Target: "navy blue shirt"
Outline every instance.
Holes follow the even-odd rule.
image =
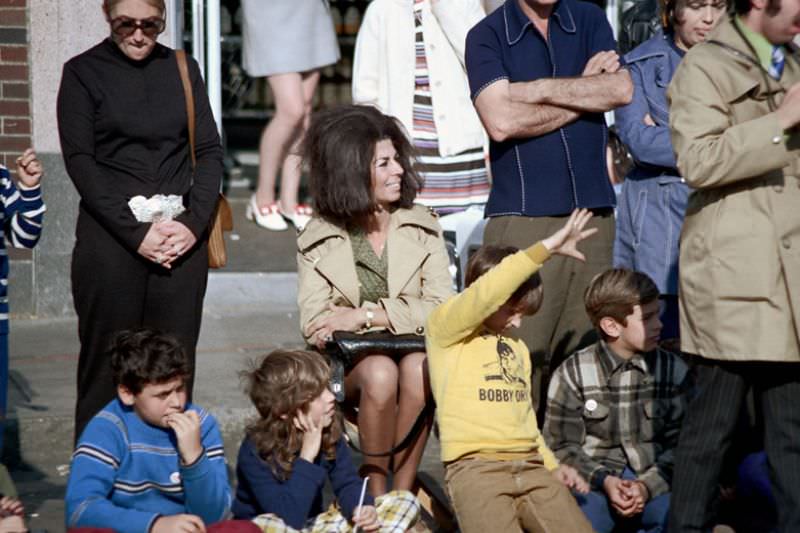
[[[557,216],[569,214],[575,207],[604,208],[615,206],[615,196],[607,174],[606,161],[607,131],[603,113],[584,113],[577,120],[551,132],[538,136],[490,143],[493,183],[486,209],[486,216],[516,215],[535,216]],[[580,77],[589,59],[598,52],[617,49],[612,31],[603,11],[593,4],[577,0],[559,0],[548,21],[548,40],[544,39],[521,9],[517,0],[507,0],[504,5],[485,18],[469,31],[466,42],[466,64],[473,102],[482,90],[498,80],[506,79],[510,82],[524,82],[546,77]]]
[[[237,489],[232,511],[235,518],[249,520],[261,514],[271,513],[276,515],[292,528],[301,529],[322,512],[322,493],[326,478],[330,481],[343,515],[349,520],[358,504],[362,483],[352,462],[347,445],[343,437],[336,444],[335,459],[327,459],[322,452],[312,463],[298,457],[293,462],[291,475],[285,481],[277,478],[267,463],[261,458],[255,445],[249,438],[245,438],[240,448],[237,461]],[[374,499],[367,493],[363,505],[374,505]]]

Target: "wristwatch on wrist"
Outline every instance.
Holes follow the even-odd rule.
[[[372,326],[372,321],[374,320],[375,316],[373,311],[369,309],[366,309],[365,312],[366,319],[364,325],[365,329],[370,329]]]

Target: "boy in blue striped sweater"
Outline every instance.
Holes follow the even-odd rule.
[[[5,238],[0,238],[0,451],[3,445],[3,434],[6,416],[9,369],[8,338],[9,325],[8,286],[9,264],[6,247],[7,243],[16,248],[33,248],[38,241],[41,232],[43,215],[46,208],[43,202],[40,190],[40,182],[43,172],[42,167],[33,149],[29,148],[15,161],[18,183],[14,182],[8,169],[0,164],[0,220]]]
[[[226,519],[232,502],[221,435],[215,420],[207,411],[187,402],[185,381],[189,374],[188,361],[182,346],[172,337],[149,329],[120,333],[111,346],[111,363],[118,396],[91,420],[80,437],[73,455],[65,499],[67,528],[78,527],[110,528],[121,533],[160,533],[205,531],[205,526]]]

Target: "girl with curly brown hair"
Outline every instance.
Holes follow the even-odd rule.
[[[247,384],[247,391],[260,417],[247,427],[245,439],[240,447],[237,464],[237,492],[232,511],[237,518],[251,519],[267,533],[299,530],[345,532],[356,526],[363,531],[406,531],[419,515],[419,505],[411,493],[396,491],[375,499],[368,495],[359,503],[362,481],[357,474],[343,436],[340,414],[336,406],[334,395],[328,390],[331,369],[321,355],[307,351],[276,350],[263,357],[258,365],[244,374]],[[329,478],[338,503],[322,513],[322,492],[325,480]]]

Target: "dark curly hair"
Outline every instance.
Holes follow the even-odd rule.
[[[186,379],[190,376],[190,365],[184,349],[176,338],[153,329],[142,328],[118,333],[112,342],[110,348],[111,365],[115,387],[122,385],[135,395],[140,393],[147,384],[159,384],[168,382],[178,377]]]
[[[300,451],[302,443],[302,432],[294,426],[293,419],[298,409],[303,410],[329,386],[330,368],[322,355],[312,351],[278,349],[266,355],[248,371],[243,372],[242,376],[246,382],[246,390],[260,417],[247,426],[246,434],[256,447],[260,456],[279,479],[286,480],[291,473],[292,462]],[[341,415],[338,410],[333,422],[323,430],[321,449],[330,460],[334,458],[336,444],[342,434]]]
[[[342,227],[371,215],[377,209],[372,190],[372,167],[376,144],[387,139],[391,141],[398,155],[398,161],[403,169],[400,198],[396,207],[410,208],[423,181],[414,169],[414,150],[399,122],[394,118],[383,114],[372,106],[348,105],[324,110],[313,115],[309,128],[305,136],[302,150],[305,162],[309,165],[309,187],[315,213],[332,224]]]

